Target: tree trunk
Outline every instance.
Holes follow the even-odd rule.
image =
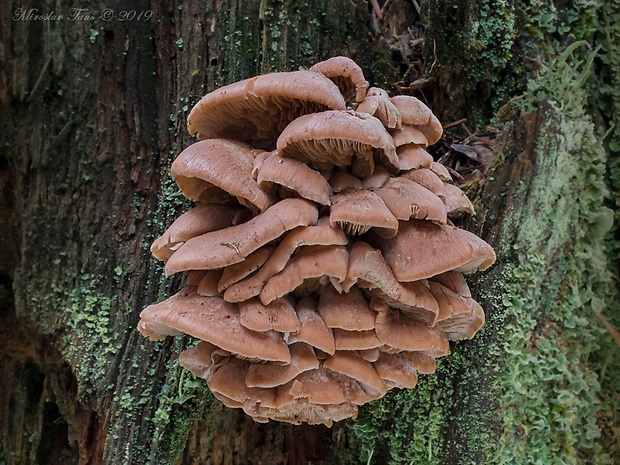
[[[540,5],[497,2],[314,0],[306,2],[226,0],[160,4],[139,0],[109,4],[89,2],[82,12],[62,6],[62,2],[37,2],[29,9],[14,2],[0,11],[0,129],[3,137],[0,164],[0,366],[0,464],[313,464],[619,463],[618,417],[619,350],[596,316],[605,314],[618,329],[618,229],[610,225],[620,184],[618,133],[601,136],[618,116],[616,33],[620,6],[603,2]],[[471,287],[487,313],[487,324],[472,341],[453,344],[452,355],[440,361],[436,374],[423,377],[415,390],[395,392],[362,408],[357,420],[338,423],[334,428],[255,423],[241,412],[223,407],[195,377],[179,367],[177,357],[189,341],[180,337],[150,343],[135,330],[141,309],[172,294],[181,284],[180,278],[164,278],[162,265],[150,257],[149,245],[187,207],[169,174],[170,162],[192,140],[185,129],[186,114],[203,94],[225,84],[266,72],[298,69],[334,55],[348,55],[363,67],[367,80],[394,93],[414,95],[427,101],[448,129],[433,154],[465,175],[463,187],[476,202],[478,215],[463,224],[495,246],[499,261],[490,271],[470,277]],[[472,162],[450,145],[472,145],[486,143],[486,159]],[[554,60],[574,39],[602,46],[591,66],[585,46]]]

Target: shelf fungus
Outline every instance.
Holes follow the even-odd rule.
[[[455,227],[449,219],[455,214],[474,214],[474,206],[453,182],[449,173],[426,150],[441,138],[442,126],[427,106],[413,96],[390,97],[383,89],[370,88],[361,69],[351,59],[337,56],[303,71],[262,75],[217,89],[200,99],[188,117],[188,130],[202,139],[185,149],[172,164],[172,174],[183,195],[198,204],[179,217],[150,247],[154,256],[165,263],[166,275],[189,271],[184,288],[172,297],[143,309],[137,330],[153,340],[187,333],[201,342],[180,354],[179,363],[205,381],[217,399],[232,408],[241,408],[257,422],[279,421],[325,425],[356,416],[360,405],[383,397],[389,389],[414,389],[421,376],[435,373],[436,359],[450,354],[450,341],[472,338],[484,323],[485,313],[473,297],[462,274],[486,269],[496,261],[492,248],[472,233]]]

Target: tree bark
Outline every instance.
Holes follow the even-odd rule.
[[[619,69],[605,25],[618,16],[611,5],[576,5],[562,11],[507,2],[384,1],[322,0],[304,2],[227,0],[158,3],[136,0],[129,2],[89,2],[81,11],[41,2],[27,9],[13,1],[0,12],[0,87],[2,148],[0,162],[0,367],[0,464],[125,464],[536,463],[611,463],[618,459],[617,395],[612,388],[620,379],[617,350],[592,310],[611,316],[619,284],[606,264],[618,253],[617,227],[609,235],[611,211],[620,180],[614,145],[602,146],[600,134],[617,116],[617,107],[606,108],[606,87],[577,80],[585,65],[570,61],[551,63],[565,46],[562,34],[607,44],[592,69],[599,82],[611,86]],[[430,103],[444,125],[466,117],[468,123],[448,129],[435,154],[453,167],[467,167],[464,187],[476,201],[478,216],[463,224],[491,243],[499,254],[496,267],[469,280],[487,315],[487,325],[472,341],[452,345],[453,354],[439,363],[437,375],[426,376],[415,390],[396,392],[363,408],[358,419],[329,428],[258,423],[216,401],[201,382],[179,367],[177,357],[189,341],[182,337],[151,343],[134,330],[142,308],[171,294],[181,286],[181,278],[167,279],[149,252],[150,243],[187,207],[169,174],[170,162],[192,141],[185,129],[186,114],[202,95],[220,86],[261,73],[298,69],[334,55],[347,55],[360,64],[371,84],[419,97]],[[491,165],[468,162],[451,149],[450,144],[475,141],[468,130],[494,142]],[[486,128],[501,107],[504,120]],[[566,19],[575,12],[583,19]]]

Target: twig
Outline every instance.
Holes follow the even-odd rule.
[[[450,123],[443,125],[444,130],[461,124],[466,122],[467,120],[467,118],[464,118],[460,119],[451,123]]]
[[[383,16],[382,8],[379,6],[377,0],[370,0],[375,14],[379,20],[382,20]]]

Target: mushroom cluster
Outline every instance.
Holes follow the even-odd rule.
[[[434,373],[436,358],[449,354],[449,340],[471,338],[484,322],[484,310],[473,299],[462,274],[489,267],[496,258],[490,246],[472,233],[455,227],[448,218],[459,212],[473,213],[473,205],[452,182],[449,172],[424,150],[439,139],[443,130],[438,120],[422,102],[411,96],[389,97],[384,90],[370,87],[358,65],[346,57],[335,57],[302,71],[263,75],[222,87],[201,98],[188,117],[188,130],[202,139],[187,148],[173,161],[172,174],[184,195],[198,204],[178,218],[150,248],[155,257],[165,262],[166,275],[189,271],[185,287],[171,298],[142,310],[138,330],[153,340],[185,333],[202,341],[180,355],[180,364],[206,380],[211,392],[227,406],[241,408],[260,423],[271,419],[295,423],[326,424],[356,416],[359,405],[384,396],[390,388],[414,388],[419,373]]]

